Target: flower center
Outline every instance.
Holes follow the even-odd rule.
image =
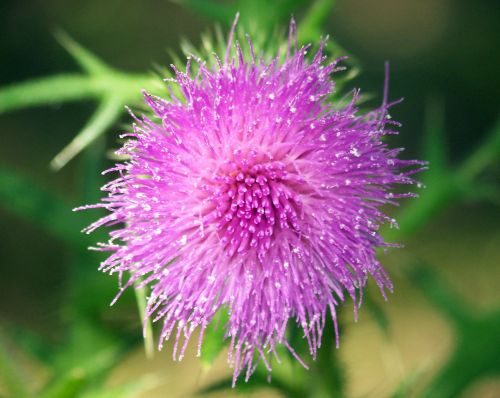
[[[299,231],[298,219],[300,212],[300,203],[297,195],[288,183],[285,163],[267,158],[259,158],[254,152],[245,157],[235,155],[235,160],[224,165],[214,179],[217,187],[214,191],[211,199],[215,206],[214,213],[215,227],[226,252],[229,257],[239,254],[244,254],[254,250],[260,262],[264,260],[266,254],[273,245],[276,237],[280,230],[286,230]]]

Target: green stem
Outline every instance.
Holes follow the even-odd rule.
[[[138,308],[141,321],[144,322],[143,327],[144,327],[143,332],[145,353],[147,358],[152,358],[154,355],[154,344],[152,323],[149,317],[146,320],[145,313],[147,305],[146,292],[147,287],[137,287],[138,283],[136,282],[134,289]]]

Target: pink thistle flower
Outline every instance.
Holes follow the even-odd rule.
[[[373,278],[382,292],[393,289],[391,282],[375,255],[375,248],[391,246],[377,233],[381,223],[395,223],[381,211],[381,205],[396,204],[395,199],[414,195],[391,192],[396,184],[411,184],[420,161],[397,159],[401,149],[389,149],[382,139],[396,123],[388,118],[386,98],[380,108],[362,115],[355,106],[360,94],[357,90],[347,105],[334,105],[329,100],[335,88],[330,76],[339,70],[338,60],[326,64],[322,43],[318,52],[309,60],[306,54],[309,47],[298,49],[294,46],[295,28],[292,22],[287,56],[268,61],[255,57],[250,40],[248,57],[237,43],[235,55],[231,55],[233,28],[224,60],[209,68],[199,59],[195,74],[189,58],[185,73],[174,68],[169,100],[145,94],[145,100],[155,116],[137,119],[132,133],[126,135],[129,141],[117,152],[130,158],[107,171],[117,172],[119,177],[102,188],[109,194],[100,204],[85,207],[103,207],[111,213],[85,229],[89,233],[102,226],[116,226],[108,243],[100,245],[100,250],[112,252],[99,268],[105,272],[131,275],[121,291],[137,282],[152,287],[145,315],[163,323],[159,344],[173,336],[175,342],[173,358],[182,358],[188,342],[194,331],[200,329],[198,352],[201,348],[203,332],[219,309],[227,308],[229,316],[225,334],[230,341],[229,363],[234,367],[233,383],[244,368],[248,379],[255,366],[254,361],[260,358],[270,372],[270,358],[281,343],[295,355],[284,334],[290,318],[300,325],[314,358],[321,342],[322,332],[329,311],[337,330],[336,308],[348,294],[354,301],[356,311],[369,275]]]

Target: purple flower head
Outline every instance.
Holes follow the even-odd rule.
[[[175,69],[175,77],[169,84],[170,96],[164,99],[145,94],[145,100],[155,116],[136,119],[133,131],[119,153],[129,158],[110,170],[120,175],[102,188],[109,194],[100,204],[86,207],[105,207],[110,213],[86,229],[89,233],[101,226],[116,226],[108,243],[99,246],[112,254],[101,264],[101,271],[130,275],[122,290],[136,282],[152,288],[145,315],[162,323],[160,344],[171,337],[175,340],[174,358],[182,358],[190,337],[199,328],[199,351],[205,329],[219,309],[225,308],[229,314],[225,334],[230,342],[229,362],[234,368],[234,381],[245,368],[249,378],[259,358],[270,371],[270,358],[281,343],[295,354],[285,335],[288,320],[300,324],[314,358],[318,349],[328,311],[336,324],[336,306],[349,295],[358,307],[357,291],[361,293],[370,275],[382,291],[392,289],[392,284],[375,256],[375,248],[389,246],[377,232],[381,223],[394,222],[381,211],[382,206],[408,194],[391,193],[395,184],[412,184],[410,176],[422,162],[397,159],[400,149],[389,149],[382,139],[396,123],[389,119],[387,100],[378,109],[362,114],[357,109],[358,92],[344,105],[332,104],[330,99],[335,87],[331,77],[339,69],[337,60],[329,63],[323,52],[324,42],[313,57],[306,56],[309,47],[298,49],[293,45],[295,31],[293,21],[287,55],[267,60],[256,55],[249,40],[247,55],[237,42],[233,51],[231,34],[225,58],[210,68],[199,59],[194,69],[189,58],[185,72]]]

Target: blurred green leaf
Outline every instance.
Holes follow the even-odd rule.
[[[226,325],[229,319],[228,310],[224,308],[219,310],[210,324],[206,328],[204,332],[200,358],[202,363],[206,367],[210,367],[214,361],[227,344],[224,338]]]
[[[384,235],[390,240],[396,240],[404,236],[408,236],[416,232],[430,220],[437,213],[452,203],[460,200],[469,195],[470,190],[474,187],[476,183],[475,179],[489,166],[500,159],[500,120],[498,120],[481,145],[455,170],[450,172],[448,177],[429,179],[427,186],[421,193],[419,200],[412,201],[404,206],[402,211],[398,216],[399,229],[385,230]]]
[[[297,392],[298,397],[324,398],[331,397],[340,398],[345,397],[345,375],[339,360],[338,352],[336,349],[336,341],[334,323],[329,314],[327,317],[321,341],[321,346],[317,351],[317,356],[315,360],[310,359],[309,347],[302,328],[298,325],[294,323],[288,325],[289,343],[293,348],[298,356],[304,360],[311,369],[305,369],[287,349],[286,358],[292,363],[292,371],[290,377],[282,377],[281,380],[286,380],[286,385],[290,385],[293,390]],[[337,307],[337,320],[341,328],[340,322],[342,307]]]
[[[230,25],[233,21],[237,12],[240,12],[240,25],[249,32],[265,31],[267,33],[276,28],[276,25],[288,23],[293,14],[298,13],[303,5],[307,4],[307,0],[277,0],[273,1],[263,0],[239,0],[232,2],[224,2],[213,0],[172,0],[214,20]],[[256,14],[260,17],[255,18]]]
[[[486,201],[496,205],[500,207],[500,181],[495,182],[476,182],[469,185],[467,187],[464,191],[464,198],[476,201]]]
[[[104,170],[106,166],[106,159],[103,155],[106,151],[107,145],[105,136],[101,135],[90,145],[83,151],[79,165],[79,177],[78,181],[79,185],[78,194],[82,204],[93,203],[99,202],[102,196],[102,191],[99,189],[110,179],[106,176],[102,175],[102,170]],[[93,212],[93,218],[95,219],[101,215],[107,214],[107,210],[101,209],[101,211]]]
[[[387,229],[384,231],[383,235],[387,241],[398,241],[414,234],[424,226],[436,215],[451,203],[460,199],[457,196],[458,187],[456,185],[452,175],[449,179],[444,179],[438,183],[430,183],[418,193],[421,197],[405,204],[401,211],[396,217],[398,221],[399,229],[395,228]]]
[[[282,25],[287,26],[292,16],[299,13],[301,7],[308,3],[308,0],[277,0],[273,1],[265,0],[252,0],[254,1],[239,0],[237,8],[240,13],[241,23],[244,29],[251,33],[263,30],[265,34],[268,34],[276,29],[276,27]],[[260,17],[255,18],[256,14]]]
[[[384,310],[375,297],[374,299],[372,292],[368,289],[366,289],[363,298],[363,302],[367,309],[371,314],[377,325],[383,333],[386,338],[390,337],[389,324],[389,320],[384,311]]]
[[[50,363],[52,352],[52,346],[50,343],[34,332],[23,327],[20,327],[14,324],[5,326],[5,333],[8,337],[11,340],[23,351],[27,353],[31,356],[46,364]]]
[[[28,107],[55,104],[68,101],[76,101],[89,98],[100,98],[105,91],[102,79],[74,74],[62,74],[54,76],[36,79],[0,88],[0,114],[6,112]]]
[[[444,107],[441,99],[433,97],[427,103],[425,119],[424,144],[424,159],[430,163],[429,172],[428,170],[423,178],[436,180],[443,178],[448,171],[447,166],[448,155],[446,150],[447,144],[445,134],[444,111]]]
[[[308,393],[310,397],[319,398],[325,398],[330,397],[341,398],[345,397],[345,384],[346,380],[345,371],[340,361],[339,355],[335,348],[336,344],[336,338],[332,321],[327,322],[323,331],[322,342],[321,346],[318,350],[316,359],[311,365],[311,376],[309,380]]]
[[[78,100],[89,99],[99,100],[99,107],[83,129],[51,162],[51,167],[56,170],[64,166],[67,162],[99,136],[117,120],[127,104],[131,105],[140,99],[142,90],[156,91],[160,80],[146,75],[122,73],[109,67],[89,51],[85,49],[63,32],[59,31],[55,34],[61,43],[89,75],[63,74],[50,77],[37,79],[0,88],[0,114],[6,112],[33,106],[46,105]]]
[[[430,267],[423,266],[418,262],[407,268],[407,274],[410,280],[414,285],[419,287],[426,297],[431,301],[435,308],[439,310],[448,317],[449,320],[460,326],[463,324],[468,316],[469,311],[473,311],[466,304],[462,302],[446,283],[440,278],[436,274]]]
[[[284,396],[292,398],[300,398],[309,396],[305,391],[291,387],[288,383],[284,382],[279,378],[272,375],[270,379],[266,371],[263,371],[259,366],[255,373],[250,378],[248,382],[241,380],[237,381],[236,388],[232,389],[232,378],[227,378],[216,382],[202,389],[198,393],[199,395],[210,394],[227,390],[231,390],[237,393],[245,393],[252,392],[264,388],[274,389],[282,393]]]
[[[307,43],[316,42],[323,35],[322,26],[330,14],[336,1],[334,0],[315,0],[309,8],[300,23],[298,29],[298,37],[299,43]]]
[[[75,368],[68,372],[61,375],[37,396],[40,398],[75,398],[79,396],[83,389],[84,389],[87,377],[83,369],[79,368]]]
[[[72,206],[53,194],[38,187],[32,182],[14,172],[0,166],[0,205],[9,211],[37,225],[55,237],[77,248],[84,248],[90,244],[91,240],[86,236],[81,234],[79,230],[86,225],[88,219],[84,214],[72,212]]]
[[[458,396],[472,383],[479,378],[488,375],[500,375],[500,308],[487,312],[479,312],[475,310],[450,288],[447,282],[437,275],[433,268],[417,263],[409,267],[409,276],[411,281],[420,288],[422,292],[435,307],[452,322],[456,336],[456,345],[448,361],[441,369],[438,374],[430,383],[420,397],[425,398],[453,398]]]
[[[100,385],[109,371],[119,363],[123,352],[124,341],[118,339],[103,327],[88,319],[78,316],[71,323],[66,341],[58,347],[58,351],[54,353],[52,362],[53,364],[54,378],[44,387],[39,396],[43,398],[61,398],[80,397],[82,392],[90,385]]]
[[[468,319],[466,324],[456,330],[457,338],[456,346],[450,358],[420,397],[425,398],[453,398],[459,396],[469,386],[478,379],[488,376],[500,376],[500,309],[486,314],[476,315]]]
[[[459,183],[467,183],[472,181],[486,168],[493,162],[500,162],[500,117],[493,127],[488,133],[482,144],[473,152],[457,171],[457,176]]]
[[[0,114],[6,112],[33,106],[56,104],[68,101],[75,101],[85,99],[102,99],[106,101],[116,96],[121,96],[122,100],[129,100],[133,98],[140,98],[142,89],[151,89],[157,86],[157,80],[147,75],[124,73],[110,67],[89,51],[84,48],[62,31],[57,31],[55,35],[62,45],[68,51],[87,74],[63,74],[17,83],[0,88]]]
[[[181,4],[186,7],[196,12],[206,16],[216,21],[228,23],[233,19],[237,11],[237,8],[234,3],[232,4],[223,4],[217,1],[213,0],[171,0],[172,2]]]
[[[86,392],[80,398],[131,398],[140,395],[145,396],[145,392],[155,387],[161,383],[158,377],[151,375],[147,375],[142,377],[141,377],[136,380],[113,387],[99,387],[92,391]]]
[[[91,76],[76,74],[62,74],[14,84],[0,88],[0,114],[28,107],[45,105],[58,104],[65,102],[89,99],[108,99],[117,96],[121,97],[124,105],[129,101],[136,104],[141,98],[141,89],[156,92],[162,85],[162,81],[153,75],[130,74],[118,72],[111,74],[97,75]]]
[[[112,69],[92,53],[83,47],[69,36],[68,34],[61,30],[56,30],[54,34],[56,38],[60,43],[72,56],[82,69],[92,75],[101,75],[114,73],[113,69]]]
[[[392,394],[391,393],[390,398],[406,398],[412,395],[413,390],[421,379],[422,371],[416,370],[408,373],[403,379]]]
[[[93,320],[85,318],[79,314],[74,314],[68,333],[66,341],[59,346],[60,350],[54,355],[54,363],[55,367],[59,372],[63,373],[74,368],[81,368],[89,378],[100,374],[106,371],[118,361],[122,352],[125,341],[116,339],[116,336]]]
[[[102,134],[115,123],[124,109],[124,100],[118,95],[113,95],[103,99],[98,108],[89,120],[86,125],[64,149],[55,156],[50,165],[54,170],[58,170],[64,166],[69,161]]]
[[[12,398],[25,398],[30,396],[25,384],[26,382],[11,355],[9,355],[6,342],[3,335],[0,335],[0,381],[7,392]]]

